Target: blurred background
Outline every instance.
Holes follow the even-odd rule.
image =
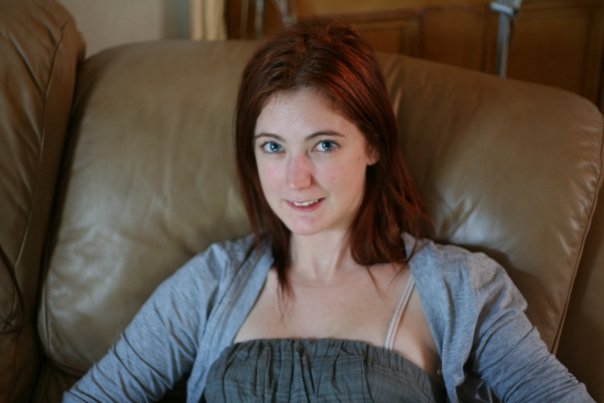
[[[276,31],[296,20],[319,18],[335,18],[349,23],[364,33],[378,50],[399,53],[517,79],[559,87],[584,96],[604,110],[603,52],[604,48],[604,0],[352,0],[60,0],[74,15],[87,42],[87,54],[91,55],[107,47],[132,42],[161,39],[223,40],[229,38],[258,38]]]

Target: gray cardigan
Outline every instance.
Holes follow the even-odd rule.
[[[203,393],[208,370],[223,350],[232,343],[239,329],[258,297],[272,263],[269,244],[265,244],[258,250],[252,250],[253,238],[249,236],[238,241],[215,244],[203,253],[195,257],[158,287],[105,357],[94,366],[64,397],[64,402],[97,401],[156,401],[179,380],[188,374],[187,402],[198,402]],[[593,402],[586,390],[547,350],[538,333],[524,314],[526,303],[503,269],[483,254],[471,253],[460,248],[439,245],[424,239],[410,262],[410,267],[441,361],[441,369],[449,401],[490,401],[490,390],[504,402]],[[407,246],[413,243],[413,238],[403,235]]]

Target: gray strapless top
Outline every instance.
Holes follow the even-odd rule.
[[[359,341],[334,339],[258,339],[235,344],[225,349],[210,369],[202,402],[395,402],[446,402],[446,392],[441,382],[404,357],[394,351]]]

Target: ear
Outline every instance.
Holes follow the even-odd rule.
[[[370,146],[368,146],[367,153],[367,166],[371,166],[378,162],[379,158],[379,154],[377,150]]]

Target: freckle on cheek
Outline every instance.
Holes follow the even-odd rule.
[[[328,179],[331,181],[338,179],[340,177],[341,177],[342,170],[340,169],[333,169],[332,171],[331,169],[329,176],[328,174]]]

